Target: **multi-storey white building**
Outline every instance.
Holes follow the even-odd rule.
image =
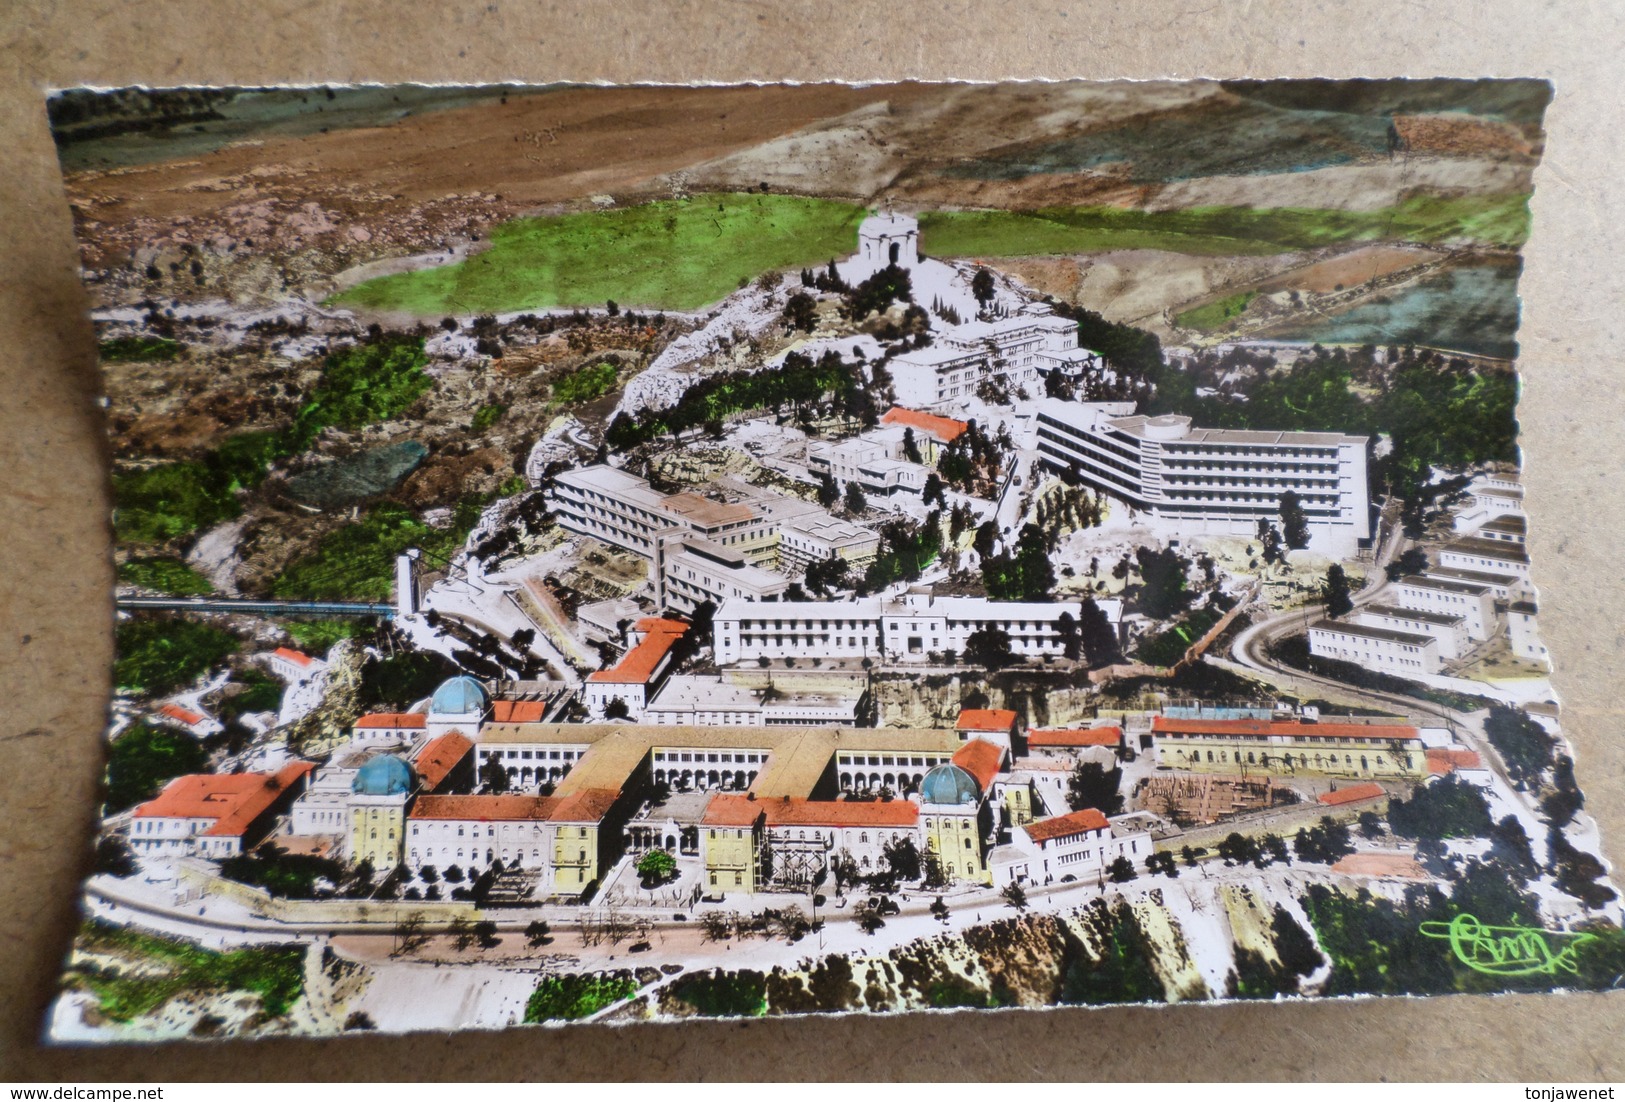
[[[718,502],[691,492],[667,495],[654,491],[645,480],[604,464],[560,473],[547,492],[549,505],[564,528],[646,557],[653,557],[657,536],[673,529],[702,537],[724,547],[742,551],[757,562],[773,556],[772,536],[778,526],[761,510],[748,504]]]
[[[1469,638],[1475,640],[1488,640],[1495,627],[1494,594],[1488,586],[1443,578],[1409,575],[1399,580],[1394,587],[1395,600],[1402,607],[1462,618]]]
[[[1054,315],[1047,304],[1031,303],[1014,317],[987,322],[978,321],[948,328],[937,336],[932,346],[893,357],[888,364],[898,402],[905,406],[929,408],[972,397],[984,382],[999,378],[1013,395],[1024,390],[1035,397],[1041,392],[1043,376],[1055,370],[1073,378],[1101,362],[1098,353],[1078,347],[1077,323]]]
[[[1497,539],[1475,538],[1457,540],[1438,549],[1439,565],[1446,569],[1485,573],[1527,580],[1529,576],[1529,559],[1526,548],[1518,543]]]
[[[1120,835],[1110,820],[1097,809],[1086,809],[1013,827],[1011,844],[995,848],[988,858],[995,887],[1012,883],[1046,885],[1068,878],[1093,881],[1104,875],[1117,858],[1125,858],[1138,867],[1154,849],[1150,832],[1130,826]]]
[[[826,659],[871,658],[893,662],[927,662],[932,655],[963,654],[971,634],[986,628],[997,628],[1009,635],[1013,654],[1025,658],[1062,655],[1065,646],[1059,619],[1064,612],[1079,621],[1082,602],[1001,602],[969,597],[935,597],[929,593],[909,593],[893,599],[863,598],[843,601],[754,603],[732,600],[721,606],[714,619],[715,656],[720,665],[766,659]],[[1100,604],[1110,618],[1120,607]]]
[[[880,430],[841,441],[816,442],[807,448],[807,468],[815,475],[829,475],[842,488],[855,481],[869,497],[890,497],[897,494],[921,495],[931,468],[902,458],[902,430]]]
[[[768,747],[755,748],[735,746],[689,747],[656,745],[650,750],[651,774],[654,783],[667,785],[679,791],[699,790],[744,790],[752,785],[772,753]]]
[[[704,602],[716,604],[734,598],[756,601],[776,601],[791,584],[785,576],[756,565],[742,552],[722,546],[702,538],[678,535],[664,535],[657,539],[652,573],[656,581],[656,605],[662,609],[688,613]]]
[[[1310,626],[1308,633],[1311,654],[1356,664],[1369,669],[1406,675],[1439,673],[1441,667],[1439,644],[1435,636],[1347,622],[1323,620]]]
[[[505,769],[511,791],[536,792],[545,784],[558,784],[569,773],[590,748],[590,744],[560,740],[558,726],[532,723],[487,725],[481,732],[475,748],[477,778],[483,781],[484,771],[493,760]]]
[[[163,860],[189,856],[219,859],[243,853],[268,833],[275,814],[299,795],[315,764],[301,761],[288,764],[276,773],[208,774],[185,775],[171,780],[156,797],[136,807],[130,817],[128,839],[132,851],[138,858]]]
[[[1392,605],[1367,605],[1356,610],[1352,616],[1353,623],[1407,633],[1433,636],[1438,642],[1438,652],[1441,659],[1455,660],[1465,655],[1470,646],[1466,621],[1463,616],[1400,607]]]
[[[678,726],[857,726],[860,707],[868,691],[861,678],[853,678],[852,692],[845,695],[829,692],[784,689],[769,685],[757,687],[728,682],[719,676],[681,675],[670,678],[643,712],[643,724]]]
[[[1468,489],[1470,495],[1468,505],[1455,517],[1454,526],[1457,532],[1468,532],[1493,519],[1508,516],[1522,516],[1524,512],[1522,484],[1517,475],[1486,475],[1474,479]]]
[[[873,561],[879,550],[880,536],[874,531],[819,511],[793,518],[785,522],[780,531],[779,556],[780,568],[788,570],[803,569],[812,563],[842,558],[855,568],[864,566]]]
[[[1474,586],[1488,590],[1494,602],[1506,602],[1527,591],[1528,583],[1525,579],[1514,574],[1440,566],[1428,568],[1424,575],[1427,580]]]
[[[583,702],[595,719],[604,717],[612,702],[618,701],[625,705],[627,717],[635,721],[640,716],[652,695],[671,667],[673,648],[690,627],[684,622],[654,617],[639,620],[628,635],[633,645],[614,667],[589,674],[583,687]]]
[[[1278,522],[1281,497],[1289,490],[1297,494],[1309,525],[1310,547],[1338,557],[1350,557],[1371,534],[1366,460],[1367,438],[1334,433],[1225,430],[1193,428],[1189,417],[1171,414],[1153,417],[1121,414],[1123,403],[1079,403],[1051,400],[1042,405],[1037,416],[1036,434],[1041,461],[1053,471],[1075,473],[1081,480],[1143,512],[1172,533],[1254,535],[1260,518]]]
[[[1514,600],[1509,606],[1507,616],[1509,646],[1514,656],[1549,667],[1548,650],[1539,637],[1537,621],[1538,607],[1535,600]]]

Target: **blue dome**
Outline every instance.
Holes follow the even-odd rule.
[[[406,794],[412,786],[413,774],[406,762],[394,755],[379,755],[366,762],[359,770],[352,784],[352,791],[359,795],[389,796]]]
[[[925,775],[921,785],[921,801],[926,804],[947,805],[979,804],[981,793],[979,784],[962,768],[949,762],[933,768]]]
[[[487,706],[487,697],[484,689],[474,678],[461,674],[442,683],[432,696],[429,710],[430,714],[449,715],[474,715],[483,713]]]

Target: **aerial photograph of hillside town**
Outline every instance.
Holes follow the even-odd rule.
[[[1550,85],[1532,80],[1394,80],[850,85],[369,87],[59,91],[49,102],[98,342],[110,452],[117,653],[95,856],[47,1035],[66,1043],[505,1028],[531,1024],[1607,988],[1625,969],[1620,907],[1553,694],[1530,558],[1516,419],[1518,282]]]

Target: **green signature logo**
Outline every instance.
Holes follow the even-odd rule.
[[[1420,923],[1419,932],[1424,936],[1448,941],[1457,959],[1466,966],[1482,973],[1501,976],[1555,975],[1561,972],[1578,975],[1578,950],[1585,944],[1596,939],[1595,935],[1582,932],[1554,932],[1516,925],[1494,926],[1483,924],[1472,915],[1462,914],[1448,922],[1430,921]]]

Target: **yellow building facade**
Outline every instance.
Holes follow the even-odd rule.
[[[1241,720],[1227,721],[1171,720],[1158,716],[1153,723],[1153,744],[1159,765],[1192,772],[1289,776],[1301,774],[1417,780],[1428,776],[1427,753],[1418,728],[1397,725],[1340,723],[1321,724]]]
[[[554,893],[562,895],[581,895],[599,876],[599,827],[594,824],[561,824],[555,827],[552,868]]]

